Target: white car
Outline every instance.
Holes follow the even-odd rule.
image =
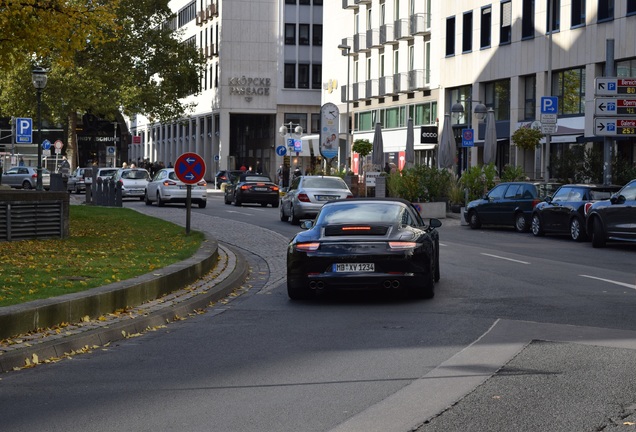
[[[158,171],[153,179],[147,184],[145,194],[145,203],[150,206],[155,201],[159,207],[163,206],[167,203],[186,203],[187,195],[187,184],[179,180],[173,168],[165,168]],[[205,208],[207,204],[207,184],[203,179],[197,183],[191,186],[191,203],[197,204],[199,208]]]
[[[147,185],[150,179],[150,175],[147,170],[140,168],[120,168],[112,177],[116,183],[120,183],[121,185],[122,198],[139,198],[140,200],[144,200],[145,193]]]

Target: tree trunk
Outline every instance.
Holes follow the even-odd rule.
[[[66,154],[67,159],[70,164],[71,168],[71,172],[77,167],[79,166],[79,153],[77,150],[77,129],[78,117],[76,112],[73,112],[68,115],[67,134],[68,137],[67,141]]]

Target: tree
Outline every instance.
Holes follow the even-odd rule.
[[[98,41],[89,40],[81,51],[75,52],[70,61],[54,52],[40,64],[48,69],[48,84],[42,95],[43,104],[42,117],[53,123],[65,124],[68,130],[67,157],[71,162],[77,147],[75,133],[79,115],[89,112],[114,121],[122,115],[142,114],[161,121],[174,120],[182,117],[193,107],[184,101],[185,96],[198,93],[199,81],[204,65],[204,59],[193,44],[181,42],[179,31],[171,30],[170,22],[176,19],[168,6],[168,0],[145,1],[129,0],[119,0],[115,11],[117,26],[101,23],[94,24],[104,37]],[[0,116],[8,117],[17,113],[21,115],[33,114],[36,108],[34,88],[30,82],[32,57],[24,51],[20,60],[11,71],[0,78]]]
[[[529,127],[521,127],[516,130],[511,136],[512,140],[516,146],[524,150],[534,150],[540,144],[540,140],[543,135],[540,130]]]
[[[84,49],[89,41],[93,44],[99,44],[107,39],[106,30],[118,27],[115,11],[120,0],[98,1],[32,0],[0,0],[0,27],[2,31],[0,39],[0,71],[9,71],[16,65],[22,63],[25,54],[36,59],[57,57],[60,62],[72,62],[75,53]]]

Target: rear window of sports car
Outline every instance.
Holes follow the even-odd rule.
[[[332,224],[363,223],[394,223],[402,220],[402,212],[406,210],[400,205],[384,203],[350,203],[337,205],[324,206],[320,214],[319,223]]]

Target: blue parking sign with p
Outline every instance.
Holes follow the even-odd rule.
[[[25,143],[29,144],[32,143],[32,133],[33,129],[32,124],[32,118],[16,118],[16,143]]]
[[[545,96],[541,98],[541,114],[556,114],[558,109],[558,97],[549,96]]]

